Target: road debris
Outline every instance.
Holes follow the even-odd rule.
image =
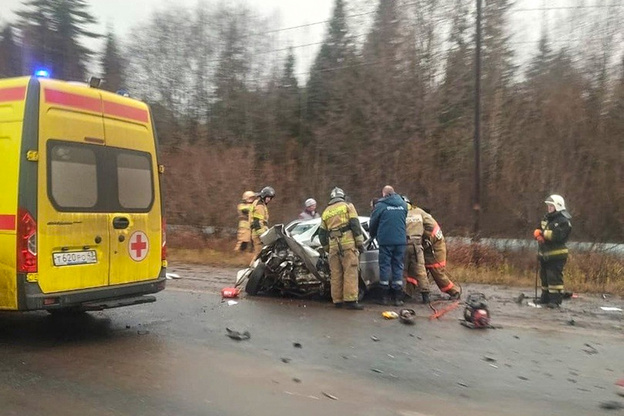
[[[527,305],[531,307],[538,308],[542,308],[542,305],[537,304],[532,301],[528,301],[530,302],[527,302]]]
[[[620,308],[616,307],[606,307],[604,306],[599,308],[604,311],[614,312],[617,311],[621,312],[624,311]]]
[[[282,357],[281,360],[284,363],[289,363],[291,362],[291,358]]]
[[[372,371],[376,373],[382,374],[385,373],[381,370],[376,368],[371,368],[371,372]]]
[[[399,312],[399,319],[401,323],[409,325],[413,325],[415,322],[415,318],[416,312],[412,309],[401,309]]]
[[[513,299],[515,303],[521,305],[526,297],[524,294],[525,293],[520,293],[520,295],[519,295]]]
[[[240,289],[238,288],[230,287],[226,287],[221,290],[221,294],[222,298],[234,298],[238,297],[240,293]]]
[[[230,301],[227,301],[228,306],[232,306],[238,304],[238,302],[233,300],[228,300]]]
[[[150,333],[150,331],[148,330],[138,330],[137,333],[139,335],[145,335]]]
[[[393,311],[383,311],[381,316],[388,320],[395,319],[399,318],[399,314]]]
[[[616,401],[609,401],[605,402],[601,402],[600,404],[600,408],[608,410],[617,410],[624,409],[624,405],[620,402]]]
[[[294,377],[293,376],[292,381],[296,383],[301,383],[301,379],[297,378],[298,377]]]
[[[182,279],[180,278],[182,277],[175,273],[166,273],[166,279],[169,280],[178,279]]]
[[[488,356],[484,356],[483,359],[484,361],[489,362],[495,362],[498,361],[494,358]]]
[[[245,331],[241,333],[241,332],[233,330],[229,328],[226,328],[227,333],[226,335],[232,339],[239,341],[244,340],[250,339],[250,335],[249,331]]]
[[[335,396],[331,394],[324,392],[322,392],[323,395],[333,400],[337,400],[339,399]]]
[[[616,393],[619,395],[624,397],[624,378],[619,380],[615,382],[616,389]]]
[[[585,343],[584,346],[588,348],[584,348],[583,351],[589,355],[598,354],[598,350],[594,347],[591,345],[587,343]]]
[[[302,344],[298,342],[294,342],[293,345],[294,348],[302,348]]]
[[[379,338],[374,335],[373,334],[370,338],[375,342],[378,342],[379,340]]]

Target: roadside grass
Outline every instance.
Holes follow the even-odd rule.
[[[538,265],[535,251],[524,249],[513,251],[502,251],[482,245],[453,243],[448,246],[448,270],[451,278],[458,282],[503,285],[515,287],[534,287]],[[624,261],[617,256],[599,252],[572,252],[564,271],[564,282],[566,290],[575,292],[594,293],[605,293],[624,296]],[[168,235],[168,259],[175,262],[203,264],[226,267],[246,267],[252,259],[252,253],[238,253],[233,251],[235,240],[228,238],[208,237],[195,234],[177,233]],[[541,284],[538,276],[538,289]]]
[[[448,246],[449,252],[448,258],[450,274],[459,282],[493,284],[515,286],[534,286],[538,268],[537,252],[525,249],[514,251],[502,251],[476,244],[468,245],[453,244]],[[575,292],[596,293],[606,293],[624,296],[624,260],[612,254],[597,252],[571,252],[564,270],[564,283],[566,290]],[[538,275],[538,288],[542,286]]]

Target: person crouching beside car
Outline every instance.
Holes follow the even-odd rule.
[[[359,251],[364,251],[363,243],[364,241],[358,218],[354,205],[345,201],[345,194],[343,190],[336,187],[331,191],[329,204],[322,214],[319,230],[319,238],[324,250],[328,252],[331,277],[331,294],[334,305],[338,308],[343,307],[347,309],[360,310],[364,308],[358,303],[358,277]]]

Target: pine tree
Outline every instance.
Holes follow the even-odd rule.
[[[333,14],[330,20],[328,32],[312,67],[307,86],[307,96],[306,115],[308,120],[313,123],[321,120],[326,113],[333,96],[333,92],[340,70],[346,66],[352,54],[351,41],[349,37],[345,9],[345,0],[335,0]]]
[[[125,80],[125,61],[118,50],[117,41],[112,31],[108,33],[104,54],[102,61],[104,85],[103,83],[104,89],[114,92],[126,87]]]
[[[14,39],[12,26],[7,25],[0,34],[0,77],[13,77],[21,75],[22,71],[21,66],[21,61],[20,50]]]
[[[85,80],[86,66],[93,52],[80,43],[81,37],[96,38],[100,36],[88,30],[89,25],[95,24],[96,20],[88,11],[88,6],[86,0],[26,0],[23,4],[26,9],[19,12],[22,44],[26,54],[27,64],[31,72],[41,67],[49,69],[55,78],[70,80]]]
[[[283,74],[280,80],[278,87],[277,118],[278,129],[291,138],[300,136],[301,96],[297,79],[295,75],[295,57],[292,49],[290,49],[286,61]]]

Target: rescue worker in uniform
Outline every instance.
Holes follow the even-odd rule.
[[[312,198],[308,198],[304,203],[305,208],[304,209],[299,215],[299,219],[304,220],[314,219],[320,217],[320,214],[316,211],[317,205],[317,201]]]
[[[420,212],[423,218],[423,246],[425,262],[425,267],[441,291],[448,294],[451,300],[458,300],[461,296],[461,289],[450,280],[446,273],[446,245],[442,231],[436,220],[428,213],[420,208]]]
[[[234,251],[239,251],[243,252],[252,250],[251,239],[251,232],[249,218],[249,212],[252,204],[256,196],[255,192],[251,191],[245,191],[242,196],[241,202],[237,205],[238,219],[239,217],[237,236],[237,242]]]
[[[428,214],[421,209],[412,204],[406,196],[402,196],[408,207],[406,222],[406,248],[404,262],[405,293],[413,299],[420,292],[423,303],[430,303],[430,298],[429,283],[425,266],[424,254],[422,244],[422,240],[424,229],[423,220],[423,216]]]
[[[329,253],[329,261],[331,276],[331,294],[334,305],[338,308],[343,307],[347,309],[362,310],[362,306],[358,302],[358,276],[359,252],[364,251],[363,243],[364,239],[360,226],[357,212],[352,204],[345,202],[345,194],[343,190],[336,187],[331,191],[329,204],[322,214],[319,230],[319,238],[324,250]]]
[[[379,245],[379,272],[381,291],[381,304],[387,305],[392,297],[396,306],[403,305],[403,278],[406,228],[407,205],[399,195],[395,193],[392,186],[387,185],[382,190],[382,198],[376,203],[370,218],[370,238],[376,238]]]
[[[254,258],[259,254],[263,246],[259,236],[268,230],[269,213],[267,204],[275,197],[275,191],[272,187],[268,186],[262,189],[255,200],[253,202],[250,208],[249,217],[254,253]]]
[[[563,271],[568,255],[566,244],[571,231],[571,215],[567,212],[564,199],[559,195],[553,194],[546,199],[547,213],[542,220],[539,228],[535,229],[533,234],[538,243],[538,256],[540,264],[540,274],[542,290],[539,302],[553,308],[559,307],[562,301],[564,288]]]

